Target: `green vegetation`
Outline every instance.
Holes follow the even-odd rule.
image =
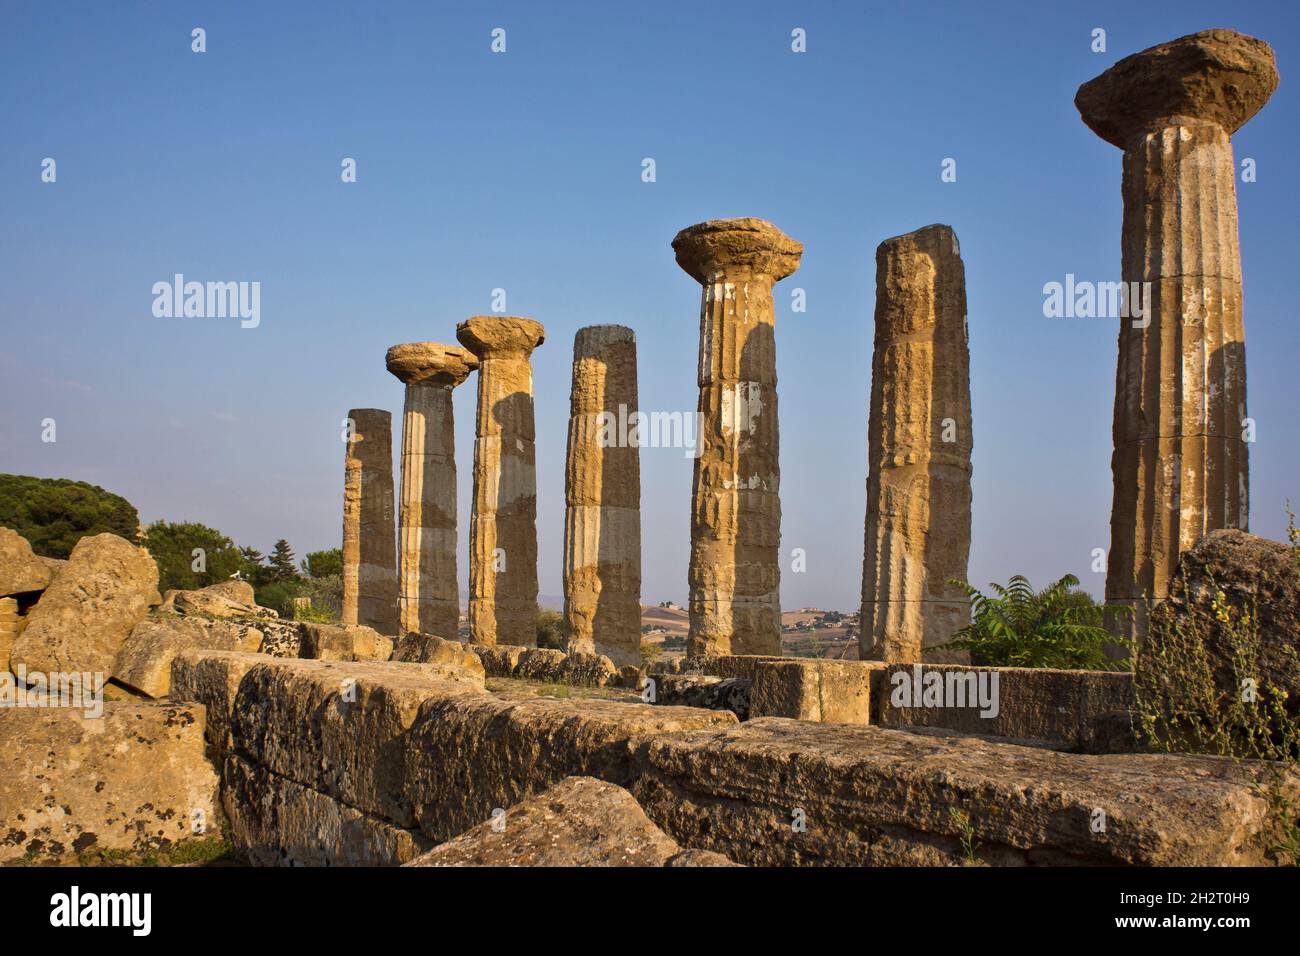
[[[228,579],[238,570],[247,574],[249,569],[245,557],[230,539],[217,530],[196,522],[170,523],[159,519],[145,529],[143,543],[158,564],[160,590],[201,588]]]
[[[342,552],[341,548],[326,550],[308,553],[302,564],[302,569],[309,577],[317,579],[342,575]]]
[[[660,644],[653,642],[642,640],[640,643],[640,654],[643,666],[647,666],[661,655],[662,649]]]
[[[965,591],[971,603],[972,621],[943,647],[969,651],[972,663],[979,666],[1002,666],[1074,669],[1105,669],[1111,666],[1104,656],[1103,645],[1116,639],[1103,628],[1106,613],[1128,613],[1128,608],[1111,608],[1097,604],[1088,593],[1076,590],[1079,580],[1069,573],[1041,591],[1035,591],[1026,577],[1015,574],[1006,586],[991,584],[996,596],[988,596],[963,581],[951,581]]]
[[[109,532],[134,541],[139,527],[138,511],[125,499],[86,482],[0,474],[0,526],[8,527],[27,539],[37,555],[65,559],[82,536]]]
[[[968,814],[958,808],[950,807],[950,817],[957,832],[963,855],[963,866],[982,866],[983,862],[978,856],[978,852],[982,845],[976,838],[976,832]]]
[[[562,615],[551,609],[541,608],[538,612],[536,619],[537,647],[564,650],[566,645],[564,623]]]

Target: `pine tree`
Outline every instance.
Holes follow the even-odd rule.
[[[277,582],[298,580],[298,575],[296,558],[287,540],[279,539],[275,544],[269,561],[270,573],[270,580]]]

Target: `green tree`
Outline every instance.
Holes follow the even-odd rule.
[[[56,558],[67,558],[78,540],[84,536],[108,532],[135,541],[139,528],[139,513],[127,500],[100,487],[79,481],[0,474],[0,526],[8,527],[28,540],[36,554]]]
[[[230,539],[217,530],[199,523],[187,522],[170,523],[160,520],[149,525],[144,534],[144,544],[159,566],[159,590],[201,588],[224,580],[245,567],[243,555]]]
[[[971,603],[972,621],[943,647],[969,651],[972,663],[981,666],[1037,667],[1071,669],[1106,669],[1109,665],[1102,647],[1113,639],[1103,626],[1106,613],[1122,614],[1130,609],[1099,605],[1085,592],[1075,590],[1080,582],[1075,576],[1068,574],[1041,591],[1035,591],[1026,577],[1014,575],[1007,585],[991,584],[996,596],[988,596],[963,581],[951,581],[965,591]]]
[[[335,548],[326,550],[308,553],[302,564],[303,571],[311,578],[323,578],[342,574],[342,548]]]
[[[565,631],[563,617],[557,612],[550,609],[543,608],[538,611],[536,619],[536,625],[537,647],[542,648],[548,648],[560,650],[565,650]]]
[[[279,583],[284,582],[297,581],[299,577],[295,555],[286,539],[278,539],[275,544],[268,563],[269,571],[268,578],[270,582]]]

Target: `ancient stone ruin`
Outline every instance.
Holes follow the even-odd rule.
[[[797,270],[804,247],[762,219],[709,220],[681,231],[672,243],[678,265],[700,284],[699,447],[693,470],[688,654],[649,662],[641,653],[640,451],[620,425],[639,411],[635,333],[620,325],[588,326],[575,335],[565,481],[564,650],[538,645],[538,557],[532,353],[545,339],[542,324],[519,316],[473,316],[455,328],[461,347],[425,342],[393,346],[386,367],[405,385],[399,512],[394,505],[391,413],[353,408],[345,423],[342,623],[282,619],[240,578],[159,595],[159,568],[148,550],[111,533],[81,537],[65,562],[39,558],[21,535],[0,527],[0,864],[65,864],[98,854],[154,853],[220,837],[249,865],[1023,866],[1028,865],[1231,866],[1279,863],[1300,791],[1295,762],[1160,751],[1138,730],[1165,715],[1144,712],[1143,680],[1167,676],[1147,658],[1137,671],[972,666],[935,652],[967,620],[968,606],[949,580],[965,577],[970,544],[972,431],[965,270],[953,229],[935,224],[878,245],[859,661],[786,656],[781,651],[779,463],[773,285]],[[1245,367],[1231,135],[1262,106],[1277,84],[1272,52],[1262,41],[1215,29],[1129,56],[1079,90],[1077,104],[1089,127],[1124,151],[1123,277],[1152,284],[1148,325],[1122,325],[1116,390],[1113,535],[1106,594],[1117,603],[1156,599],[1152,632],[1221,613],[1221,599],[1254,608],[1264,627],[1258,668],[1291,717],[1300,712],[1300,551],[1246,534]],[[456,470],[451,393],[477,371],[467,641],[458,634]],[[1232,693],[1238,648],[1213,641],[1203,667],[1213,688]]]
[[[1249,492],[1244,334],[1234,159],[1229,137],[1261,109],[1278,85],[1273,51],[1265,42],[1226,30],[1209,30],[1163,44],[1125,58],[1079,88],[1075,101],[1084,122],[1100,137],[1123,151],[1122,280],[1150,288],[1145,314],[1121,324],[1114,413],[1113,496],[1106,601],[1133,607],[1132,631],[1141,636],[1146,602],[1167,598],[1178,557],[1212,529],[1247,528]]]
[[[771,224],[753,217],[707,221],[681,230],[672,242],[678,265],[701,285],[699,368],[699,444],[692,483],[691,552],[688,575],[690,626],[688,654],[778,654],[780,645],[779,562],[780,532],[779,453],[773,285],[797,270],[803,247]]]
[[[638,410],[635,335],[631,329],[613,324],[581,328],[575,336],[568,444],[565,476],[564,613],[569,651],[608,656],[618,666],[641,664],[641,556],[639,446],[621,433],[620,422],[633,418]]]
[[[343,521],[343,594],[342,619],[344,623],[366,625],[386,634],[395,634],[398,624],[398,586],[396,565],[394,495],[392,467],[392,433],[390,412],[377,409],[354,409],[348,412],[347,424]]]
[[[386,356],[387,369],[405,385],[402,439],[399,533],[400,586],[399,591],[400,633],[427,633],[454,640],[457,634],[460,606],[456,562],[457,534],[456,473],[452,393],[479,365],[475,356],[461,347],[431,343],[414,343],[391,347]]]
[[[895,662],[920,662],[923,649],[946,643],[970,619],[966,597],[951,581],[966,580],[971,530],[971,463],[972,441],[965,273],[956,236],[949,226],[934,225],[882,242],[877,250],[875,331],[868,441],[867,507],[860,624],[860,657]]]
[[[542,324],[525,318],[501,316],[475,316],[457,325],[457,339],[479,360],[470,555],[469,626],[474,643],[532,646],[536,644],[537,572],[535,437],[531,352],[545,340]]]

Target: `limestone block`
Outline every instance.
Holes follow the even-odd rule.
[[[868,724],[871,717],[871,692],[873,677],[883,666],[870,662],[809,660],[761,661],[756,668],[751,698],[751,716],[784,717],[825,723]]]
[[[189,648],[205,648],[256,653],[264,640],[262,632],[246,624],[186,617],[167,617],[160,619],[147,618],[136,625],[118,652],[112,674],[116,680],[151,698],[167,697],[170,689],[172,661],[181,650]]]
[[[29,542],[16,532],[0,526],[0,597],[44,590],[49,584],[51,576],[49,569],[40,558],[34,555]]]

